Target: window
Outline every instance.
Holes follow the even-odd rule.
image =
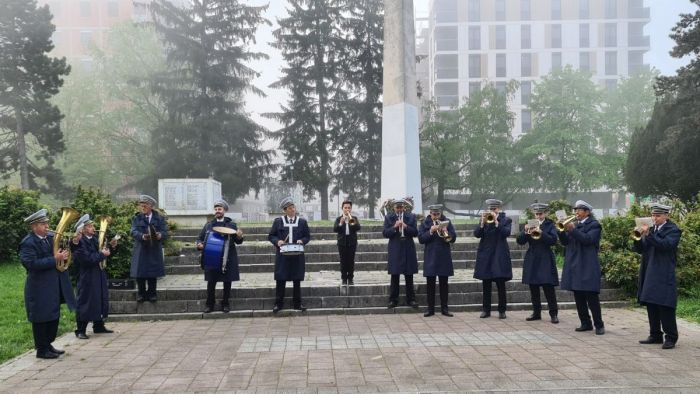
[[[644,26],[647,22],[629,22],[628,25],[628,46],[632,47],[649,46],[649,36],[644,36]]]
[[[481,55],[469,55],[468,61],[469,63],[469,78],[481,78]]]
[[[605,55],[605,75],[617,75],[617,52],[606,52]]]
[[[532,128],[532,123],[531,112],[528,110],[523,110],[521,114],[521,125],[522,125],[521,129],[522,133],[526,133],[530,131]]]
[[[496,57],[496,77],[501,78],[506,77],[506,54],[497,54]]]
[[[458,104],[458,82],[452,82],[448,83],[444,82],[439,82],[435,84],[435,92],[436,100],[439,106],[454,106]]]
[[[111,17],[118,17],[119,13],[119,5],[117,1],[109,1],[107,5],[108,12],[108,16]]]
[[[553,52],[552,55],[552,71],[556,70],[560,70],[562,67],[562,53],[560,52]]]
[[[479,82],[470,82],[469,85],[469,96],[473,96],[471,95],[478,92],[481,90],[481,83]]]
[[[506,0],[496,0],[495,7],[496,20],[498,21],[502,21],[506,20]]]
[[[88,48],[92,43],[92,32],[90,31],[81,31],[80,34],[80,39],[81,43],[84,48]]]
[[[604,26],[604,43],[605,47],[617,47],[617,25],[614,23],[606,23]]]
[[[530,81],[522,81],[520,86],[521,94],[521,104],[524,105],[529,105],[531,101],[531,90],[532,86]]]
[[[520,11],[521,20],[530,20],[531,16],[531,7],[530,0],[521,0],[520,3],[521,8]]]
[[[522,77],[526,77],[531,76],[532,72],[532,55],[529,53],[524,53],[522,54],[521,55],[521,75]]]
[[[472,50],[477,50],[481,49],[481,42],[480,27],[478,26],[469,26],[468,32],[469,42],[469,49]]]
[[[480,0],[469,0],[468,5],[468,21],[475,22],[481,21],[480,20]]]
[[[81,1],[80,4],[80,11],[81,17],[90,17],[91,11],[91,5],[89,1]]]
[[[588,19],[590,16],[590,11],[589,0],[579,0],[579,19]]]
[[[615,19],[617,16],[617,0],[605,0],[605,18],[608,19]]]
[[[590,53],[586,52],[583,52],[579,53],[579,70],[587,72],[591,72],[590,61]]]
[[[590,28],[589,24],[580,24],[579,27],[579,47],[582,48],[586,48],[590,47]]]
[[[457,26],[437,26],[435,29],[435,43],[437,51],[454,51],[458,50],[458,39]]]
[[[628,54],[628,70],[629,74],[634,74],[641,71],[646,69],[643,60],[644,55],[644,51],[630,51]]]
[[[561,0],[551,0],[551,15],[552,19],[561,19],[562,12],[561,5]]]
[[[552,25],[551,28],[551,48],[561,48],[562,46],[562,26],[560,25]]]
[[[444,54],[442,55],[436,55],[436,78],[443,79],[458,78],[458,57],[456,54],[452,54],[448,55]]]
[[[505,94],[506,92],[506,82],[502,81],[498,81],[500,82],[496,82],[494,86],[496,90],[497,90],[499,94]]]
[[[609,80],[605,80],[605,86],[607,91],[610,92],[616,90],[617,86],[617,80],[613,79],[607,79]]]
[[[531,49],[531,29],[530,25],[522,25],[521,28],[521,49]]]
[[[435,17],[437,23],[443,23],[458,22],[458,11],[457,0],[435,0]]]
[[[496,49],[506,49],[506,29],[504,25],[499,25],[495,27],[496,45]]]

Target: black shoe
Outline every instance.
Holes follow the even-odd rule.
[[[346,279],[342,279],[342,285],[346,285],[348,284],[348,280]]]
[[[499,312],[499,319],[506,319],[506,312]]]
[[[663,338],[659,338],[651,336],[649,336],[649,337],[643,340],[639,340],[639,343],[642,344],[660,344],[664,343]]]
[[[96,334],[107,334],[112,333],[115,331],[105,328],[107,327],[101,326],[103,327],[96,327],[98,328],[93,327],[93,332]]]
[[[595,334],[598,335],[604,335],[605,333],[605,328],[603,327],[599,327],[595,328]]]
[[[293,309],[298,310],[302,312],[304,312],[308,309],[302,304],[300,304],[296,306],[295,305]]]
[[[487,318],[491,316],[490,310],[489,312],[485,311],[482,311],[481,315],[480,313],[480,318]]]
[[[137,303],[141,303],[145,302],[146,298],[144,296],[140,295],[137,298]]]
[[[592,331],[593,329],[594,328],[590,325],[587,325],[583,324],[582,325],[576,328],[575,327],[575,331],[579,332],[588,331]]]
[[[556,316],[551,316],[551,318],[550,319],[552,324],[558,324],[559,322],[558,316],[554,315]]]
[[[230,312],[230,308],[229,305],[222,305],[222,312],[224,313],[228,313]]]
[[[38,352],[37,351],[36,358],[45,359],[55,359],[59,357],[59,354],[52,352],[49,350],[46,351]]]
[[[49,351],[51,351],[53,353],[60,355],[64,354],[66,352],[63,350],[54,348],[53,345],[49,345]]]
[[[354,286],[354,280],[352,279],[348,279],[348,285],[350,286]]]
[[[424,317],[429,317],[434,315],[435,313],[433,309],[429,309],[424,313]]]
[[[149,296],[148,299],[149,302],[153,303],[157,302],[158,299],[156,295],[151,295],[153,296]]]
[[[388,309],[392,309],[397,307],[397,305],[398,305],[396,301],[390,301],[388,305],[387,306]]]
[[[662,347],[662,349],[673,349],[675,346],[675,342],[671,342],[673,341],[666,340],[663,344]]]
[[[526,318],[526,321],[532,321],[541,320],[541,314],[534,313],[532,314]]]
[[[407,302],[407,305],[415,309],[416,309],[420,306],[419,305],[415,300],[410,300],[412,301]]]
[[[75,332],[75,336],[79,339],[89,339],[89,335],[88,337],[84,332]]]
[[[283,308],[278,305],[275,305],[273,308],[272,312],[276,314],[277,313]]]
[[[451,317],[455,316],[446,308],[442,308],[441,310],[441,314],[444,316]]]
[[[204,313],[211,313],[213,310],[214,309],[210,306],[206,306],[203,312]]]

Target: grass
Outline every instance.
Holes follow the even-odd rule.
[[[700,323],[700,285],[697,285],[692,288],[684,295],[679,297],[677,308],[677,316],[693,322]]]
[[[4,362],[33,348],[33,339],[31,325],[28,321],[24,304],[24,287],[26,272],[18,261],[0,262],[0,363]],[[59,335],[75,330],[75,318],[74,313],[70,312],[64,304],[62,307],[59,329]]]

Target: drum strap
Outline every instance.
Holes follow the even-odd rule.
[[[284,227],[288,227],[289,231],[289,243],[294,243],[293,236],[293,228],[297,227],[298,225],[298,220],[293,220],[293,222],[289,222],[287,217],[286,216],[282,216],[283,224]]]

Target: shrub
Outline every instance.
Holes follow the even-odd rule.
[[[689,211],[679,224],[679,226],[683,232],[681,238],[678,254],[677,276],[679,291],[682,294],[687,295],[690,290],[699,283],[700,279],[700,210]]]
[[[0,188],[0,262],[14,261],[17,256],[17,252],[20,241],[26,236],[29,231],[27,225],[23,222],[24,218],[40,209],[39,196],[37,192],[33,191],[28,191],[6,186]]]

